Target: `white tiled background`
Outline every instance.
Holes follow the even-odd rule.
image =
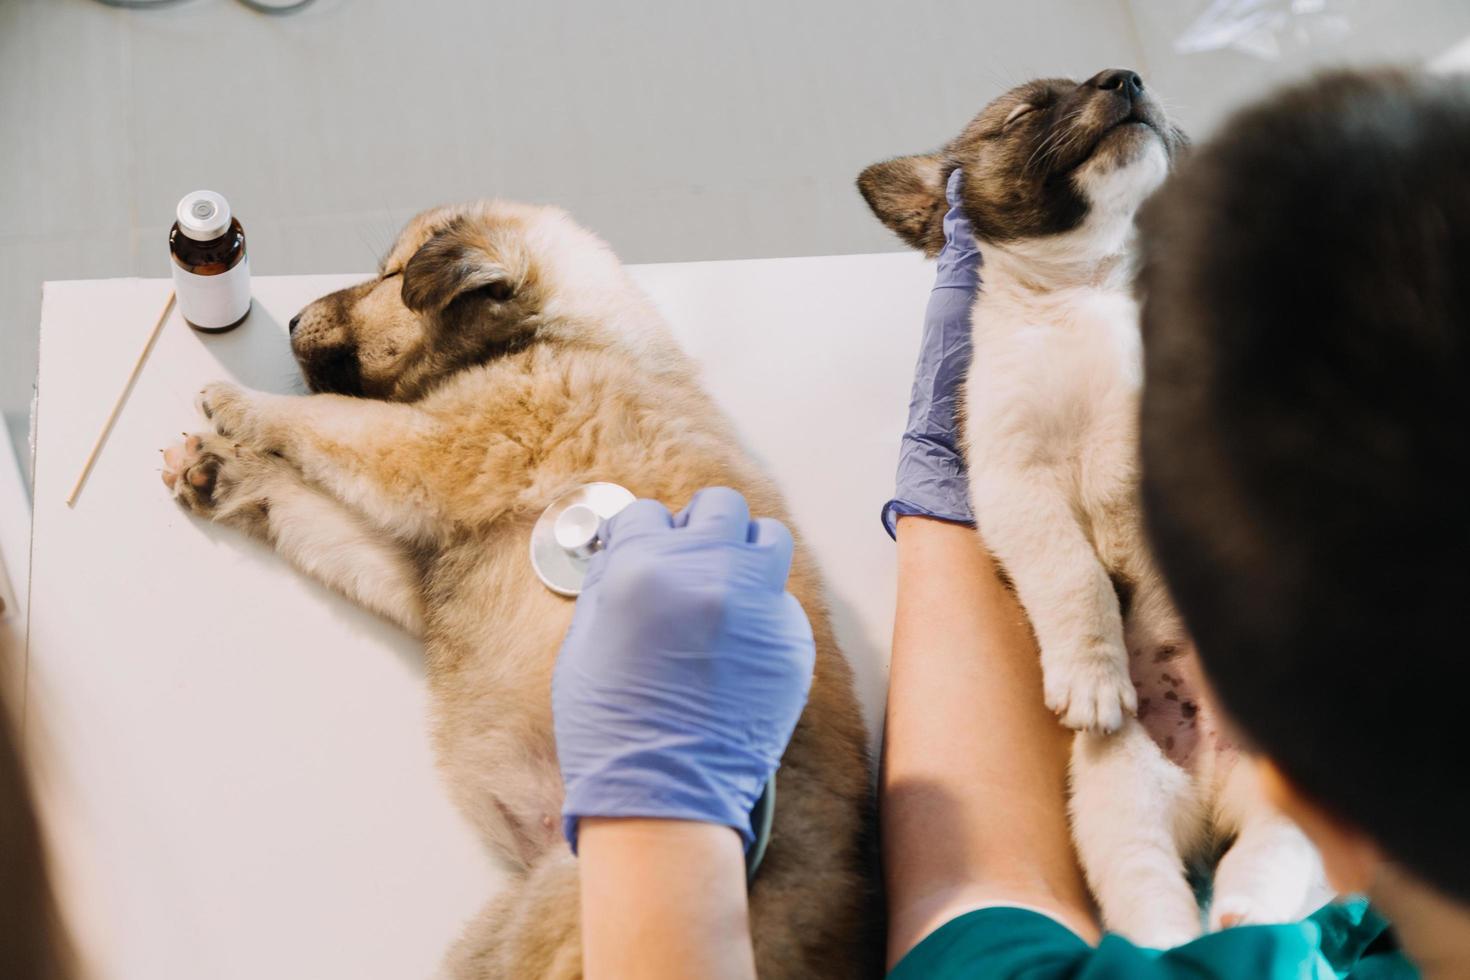
[[[1204,0],[491,0],[323,0],[296,17],[263,18],[228,0],[192,0],[167,9],[119,12],[86,0],[0,0],[0,404],[17,446],[24,446],[42,280],[168,273],[163,241],[177,197],[200,185],[224,191],[246,224],[256,273],[365,271],[407,215],[432,203],[492,194],[561,202],[635,262],[877,251],[896,247],[852,190],[855,173],[874,159],[938,145],[999,89],[1036,74],[1084,75],[1109,65],[1137,67],[1196,135],[1206,131],[1230,105],[1313,62],[1430,59],[1470,36],[1470,5],[1462,0],[1325,0],[1352,28],[1337,42],[1303,47],[1288,39],[1282,59],[1268,63],[1234,51],[1178,55],[1172,40],[1205,6]]]

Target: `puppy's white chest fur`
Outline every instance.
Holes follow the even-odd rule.
[[[1180,644],[1176,621],[1166,603],[1150,600],[1133,608],[1134,643],[1129,645],[1113,582],[1121,580],[1152,594],[1159,589],[1148,558],[1137,507],[1136,418],[1141,379],[1141,355],[1136,306],[1127,288],[1127,270],[1123,260],[1063,265],[1044,256],[1020,255],[992,246],[982,273],[982,290],[972,314],[973,354],[965,395],[965,444],[974,510],[982,537],[1010,574],[1033,625],[1041,650],[1046,701],[1071,728],[1115,732],[1137,705],[1127,650]]]
[[[1009,477],[1017,466],[1065,491],[1077,509],[1085,513],[1110,504],[1115,493],[1127,491],[1133,468],[1136,408],[1142,373],[1136,303],[1124,289],[1084,284],[1039,294],[1000,271],[982,288],[973,317],[973,359],[966,391],[966,434],[973,479],[986,480],[988,472],[1005,472]]]

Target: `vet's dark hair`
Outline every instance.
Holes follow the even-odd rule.
[[[1402,866],[1460,900],[1470,900],[1465,763],[1470,656],[1470,491],[1465,484],[1470,389],[1470,80],[1378,72],[1326,74],[1242,111],[1181,167],[1140,216],[1146,380],[1141,425],[1144,506],[1153,547],[1221,701],[1249,738],[1310,796],[1375,839]]]

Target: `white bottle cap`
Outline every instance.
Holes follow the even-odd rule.
[[[188,237],[197,241],[211,241],[223,235],[230,227],[232,216],[229,204],[221,194],[207,190],[198,190],[185,195],[178,203],[176,215],[180,230]]]

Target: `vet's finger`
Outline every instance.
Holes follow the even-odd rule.
[[[751,522],[749,541],[761,554],[764,570],[772,587],[783,588],[790,572],[794,548],[793,538],[788,528],[780,520],[764,517]]]
[[[617,541],[629,539],[640,534],[669,530],[673,525],[673,519],[667,507],[657,500],[638,499],[601,525],[599,533],[605,547],[612,548]]]
[[[711,487],[699,490],[685,509],[675,521],[675,526],[683,526],[691,533],[705,537],[744,542],[750,540],[750,515],[747,503],[740,493],[728,487]]]

